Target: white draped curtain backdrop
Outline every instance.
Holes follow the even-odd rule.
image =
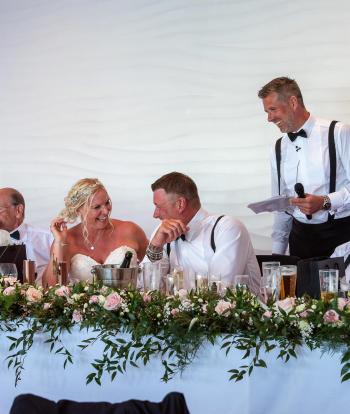
[[[18,188],[27,200],[27,221],[46,228],[50,221],[63,207],[63,198],[72,184],[82,177],[99,177],[106,186],[113,201],[113,216],[132,220],[141,225],[149,236],[156,223],[153,217],[151,182],[165,173],[175,170],[189,174],[198,185],[203,205],[208,211],[236,216],[248,227],[256,250],[269,250],[272,218],[269,214],[255,215],[246,207],[248,203],[268,197],[270,192],[269,155],[271,147],[280,134],[276,127],[267,123],[257,91],[264,84],[276,76],[289,75],[300,83],[308,109],[315,115],[350,122],[350,79],[349,75],[350,5],[347,0],[294,0],[132,0],[0,0],[0,185]]]

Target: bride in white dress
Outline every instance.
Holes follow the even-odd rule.
[[[131,266],[136,266],[138,261],[143,259],[148,242],[143,230],[133,222],[119,220],[110,218],[112,205],[107,191],[98,179],[85,178],[77,182],[71,189],[65,199],[65,207],[61,214],[51,222],[51,230],[55,239],[51,249],[51,259],[43,276],[43,286],[57,284],[53,269],[53,257],[59,262],[67,262],[70,281],[92,280],[91,267],[98,264],[121,264],[127,250],[133,253]],[[80,218],[80,223],[69,229],[66,223],[75,221]]]

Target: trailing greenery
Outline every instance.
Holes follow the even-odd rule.
[[[6,333],[10,343],[7,359],[9,368],[14,368],[16,386],[22,376],[26,358],[38,333],[44,333],[47,338],[46,343],[52,354],[61,357],[65,368],[73,362],[72,352],[63,345],[62,334],[69,331],[76,325],[91,332],[91,336],[77,345],[83,351],[99,340],[104,344],[102,355],[91,362],[91,371],[86,378],[87,383],[93,381],[101,385],[104,377],[109,376],[112,380],[125,372],[129,366],[138,367],[148,364],[152,357],[160,358],[163,366],[162,381],[168,381],[176,374],[183,371],[194,359],[201,345],[205,343],[220,343],[222,351],[227,354],[233,349],[243,350],[242,365],[228,370],[228,378],[237,381],[252,373],[255,367],[267,368],[262,354],[277,349],[277,357],[286,362],[291,358],[296,358],[298,346],[305,345],[310,349],[334,350],[342,353],[341,381],[350,379],[350,300],[341,298],[326,302],[314,300],[306,297],[300,299],[290,298],[266,306],[246,289],[228,290],[221,297],[217,293],[204,290],[199,292],[182,290],[175,296],[166,296],[157,291],[147,292],[114,289],[98,284],[78,284],[66,286],[57,285],[48,289],[17,283],[16,279],[3,277],[0,281],[0,330]]]

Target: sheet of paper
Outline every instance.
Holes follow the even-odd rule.
[[[290,205],[289,201],[291,197],[284,195],[280,195],[282,196],[278,196],[267,199],[259,202],[251,203],[247,206],[249,208],[254,212],[257,214],[263,212],[286,211],[286,210],[290,211],[294,208]]]

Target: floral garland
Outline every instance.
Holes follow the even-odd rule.
[[[48,289],[18,283],[16,279],[9,277],[0,278],[0,330],[9,333],[7,337],[11,342],[7,358],[9,367],[14,367],[16,386],[21,377],[26,357],[38,332],[49,334],[47,342],[51,352],[64,357],[64,367],[73,362],[71,353],[61,341],[61,334],[78,324],[80,329],[91,328],[94,336],[84,340],[78,345],[82,351],[98,340],[105,344],[101,357],[90,362],[92,371],[86,378],[87,383],[94,381],[101,386],[103,375],[109,375],[113,381],[117,374],[125,372],[130,365],[137,367],[141,364],[147,364],[153,356],[160,357],[164,368],[162,380],[166,382],[192,362],[202,343],[222,341],[221,348],[227,354],[234,348],[244,351],[243,364],[239,367],[228,370],[230,380],[240,381],[246,374],[250,375],[255,367],[267,367],[261,356],[262,351],[269,352],[274,349],[278,351],[277,357],[286,362],[292,357],[297,358],[296,348],[304,344],[311,350],[317,348],[342,352],[341,381],[350,379],[350,299],[339,298],[326,302],[308,298],[289,298],[266,306],[246,289],[228,290],[221,296],[211,291],[189,292],[182,290],[175,296],[166,296],[157,291],[148,292],[115,289],[97,284],[80,283],[66,286],[57,285]],[[130,340],[125,340],[125,333],[129,334]]]

